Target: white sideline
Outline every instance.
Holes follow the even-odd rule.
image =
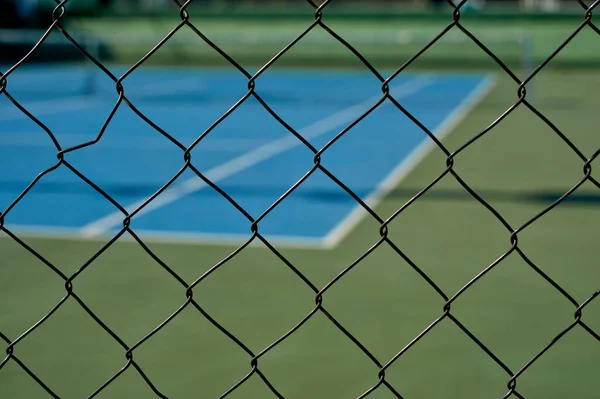
[[[55,114],[93,107],[101,104],[107,101],[101,101],[94,95],[85,95],[81,96],[74,96],[61,99],[53,99],[40,101],[20,102],[30,113],[37,117],[42,115]],[[153,96],[194,91],[201,89],[203,79],[197,78],[179,79],[168,82],[160,82],[147,85],[134,92],[132,97],[140,95],[145,96]],[[14,106],[10,106],[7,113],[3,112],[0,115],[0,121],[11,121],[28,117]],[[130,94],[125,83],[125,95],[130,96]],[[10,85],[7,89],[10,91]],[[117,98],[115,90],[115,99]]]
[[[205,177],[215,183],[248,168],[302,144],[297,138],[289,134],[281,138],[268,143],[209,170],[204,173]],[[300,130],[299,133],[306,139],[314,138],[329,132],[334,129],[350,123],[382,97],[379,95],[340,111],[316,122]],[[140,216],[169,204],[183,197],[208,187],[204,181],[196,177],[184,181],[167,189],[135,215]],[[81,231],[82,236],[88,238],[97,236],[122,223],[124,216],[119,210],[104,217],[90,223],[83,227]],[[395,87],[393,91],[400,91],[394,97],[398,99],[412,95],[435,81],[431,76],[420,76]],[[126,206],[126,211],[131,212],[146,202],[148,197]]]
[[[386,195],[404,179],[436,146],[433,140],[425,138],[410,154],[399,163],[364,201],[371,208],[376,207]],[[441,140],[446,136],[465,118],[478,103],[482,101],[495,85],[495,80],[494,76],[488,76],[472,90],[446,118],[431,131]],[[358,203],[347,217],[335,226],[324,238],[323,243],[324,248],[334,248],[348,235],[367,214],[366,210]]]

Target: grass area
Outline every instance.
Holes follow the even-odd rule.
[[[517,229],[582,179],[582,163],[557,135],[531,112],[521,105],[494,129],[456,156],[454,170]],[[510,233],[449,175],[390,223],[390,239],[450,297],[511,247]],[[514,252],[452,303],[451,314],[472,332],[515,373],[572,323],[575,307]],[[383,243],[323,295],[323,306],[384,364],[443,313],[444,300],[387,244]],[[273,343],[315,307],[315,294],[269,249],[249,247],[197,285],[193,296],[205,310],[256,354]],[[185,303],[185,289],[136,244],[118,241],[74,280],[74,291],[125,343],[133,345]],[[134,358],[161,392],[170,398],[217,397],[251,371],[250,357],[190,306],[134,352]],[[319,311],[301,328],[258,360],[259,368],[285,398],[355,398],[378,382],[377,367]],[[124,350],[86,314],[72,297],[52,316],[16,346],[14,353],[62,398],[86,397],[127,363]],[[447,317],[387,370],[386,378],[405,398],[499,398],[506,393],[509,376]],[[573,197],[519,233],[519,249],[580,303],[598,290],[600,270],[597,266],[600,191],[588,182]],[[44,316],[65,294],[63,281],[4,233],[0,242],[3,275],[0,281],[0,332],[13,340]],[[600,343],[577,325],[518,379],[517,389],[525,398],[597,398],[597,365],[600,360]],[[593,129],[600,121],[594,100],[600,86],[600,77],[592,72],[559,72],[547,70],[537,76],[534,104],[589,157],[600,147],[600,142]],[[335,250],[279,249],[319,290],[379,240],[379,224],[367,219]],[[224,246],[148,244],[153,252],[189,283],[236,249]],[[500,74],[495,89],[443,142],[451,151],[485,128],[516,100],[517,86]],[[104,244],[99,242],[28,239],[24,240],[68,276],[73,273]],[[442,151],[434,151],[376,209],[385,218],[446,169]],[[0,396],[8,398],[42,398],[49,397],[11,360],[0,371]],[[132,366],[99,396],[109,398],[154,397]],[[231,398],[274,398],[255,374]],[[594,301],[583,311],[583,321],[600,333],[600,299]],[[393,398],[392,394],[380,387],[370,398]]]
[[[529,64],[536,65],[543,61],[577,29],[581,21],[570,19],[563,20],[481,20],[474,14],[466,14],[460,23],[479,39],[504,62],[513,67]],[[354,46],[376,66],[398,67],[431,40],[450,23],[452,19],[410,20],[381,20],[371,19],[359,20],[327,19],[326,14],[323,21],[332,29]],[[262,66],[288,43],[304,31],[314,21],[308,14],[306,19],[264,21],[215,19],[192,15],[190,20],[198,29],[239,62],[248,66]],[[89,32],[101,36],[109,46],[113,60],[131,64],[139,59],[180,22],[177,16],[165,18],[74,18],[65,22],[71,29]],[[316,27],[279,61],[277,65],[356,67],[361,65],[355,56],[320,27]],[[497,67],[490,57],[455,27],[436,45],[429,50],[415,63],[415,67],[428,68],[435,67],[482,68]],[[185,27],[148,61],[160,64],[222,65],[228,63],[190,30]],[[591,49],[596,47],[597,34],[587,26],[561,53],[550,65],[555,67],[600,66],[600,55]],[[113,32],[119,32],[119,36],[113,36]]]

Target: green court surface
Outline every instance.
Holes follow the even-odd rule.
[[[510,67],[529,68],[542,62],[570,36],[583,22],[583,18],[566,18],[558,20],[534,19],[482,19],[476,14],[466,13],[460,21],[461,26],[476,37]],[[366,18],[360,21],[337,18],[328,19],[326,13],[322,21],[355,48],[377,67],[396,67],[416,53],[452,22],[451,16],[426,19],[384,19]],[[202,12],[191,12],[189,21],[211,40],[244,66],[262,66],[315,21],[308,12],[305,18],[283,19],[229,19],[202,17]],[[175,13],[174,17],[134,18],[77,18],[65,19],[64,24],[72,29],[98,36],[109,48],[107,55],[111,60],[131,64],[139,59],[181,22]],[[318,25],[278,61],[279,66],[330,66],[352,68],[362,66],[358,58]],[[455,26],[413,64],[412,68],[479,68],[498,68],[491,58]],[[165,46],[149,59],[148,63],[187,65],[224,65],[229,63],[184,25]],[[589,27],[585,27],[561,52],[551,63],[549,67],[597,67],[600,63],[600,55],[594,50],[599,36]]]
[[[497,126],[454,159],[454,171],[517,229],[584,178],[583,163],[553,131],[522,105]],[[449,175],[396,218],[389,226],[389,238],[450,297],[511,247],[510,232]],[[515,253],[511,254],[452,303],[451,313],[515,373],[574,321],[575,307]],[[444,313],[444,300],[385,242],[323,294],[323,306],[383,364]],[[315,295],[291,270],[268,249],[250,246],[200,283],[194,290],[194,300],[256,354],[281,337],[315,307]],[[74,280],[73,291],[127,344],[132,346],[186,302],[185,289],[135,243],[118,241]],[[217,398],[251,371],[251,357],[207,321],[199,312],[189,306],[163,329],[132,352],[134,358],[157,388],[169,398]],[[320,311],[301,328],[258,360],[259,369],[285,398],[356,398],[378,382],[378,368]],[[14,354],[62,398],[85,398],[127,363],[124,350],[84,312],[72,297],[61,308],[15,347]],[[445,318],[386,371],[386,379],[406,398],[501,398],[508,390],[509,375],[449,319]],[[580,304],[599,290],[598,243],[600,220],[600,191],[588,181],[567,200],[518,234],[520,249]],[[48,312],[65,294],[64,282],[4,233],[0,241],[0,332],[14,340]],[[600,388],[597,376],[600,342],[577,325],[518,378],[517,389],[525,398],[596,398]],[[532,101],[588,158],[599,148],[597,97],[600,79],[594,71],[545,71],[535,78],[535,97]],[[379,225],[367,218],[341,243],[333,249],[278,248],[285,257],[320,290],[379,240]],[[517,100],[517,86],[499,71],[495,88],[443,142],[454,150],[491,123]],[[189,284],[236,249],[232,246],[220,246],[148,243],[149,247]],[[434,150],[375,209],[385,219],[446,169],[446,161],[441,151]],[[68,276],[73,273],[103,246],[104,242],[22,238]],[[50,398],[13,360],[0,373],[2,398]],[[132,366],[97,397],[106,398],[148,398],[154,395]],[[275,398],[255,374],[229,398]],[[584,308],[582,320],[598,334],[600,330],[600,299]],[[395,397],[382,386],[370,398]],[[558,28],[550,36],[558,39],[564,33]]]

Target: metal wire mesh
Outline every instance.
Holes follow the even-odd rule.
[[[253,375],[259,376],[270,391],[278,397],[284,397],[261,370],[260,360],[266,353],[277,350],[278,345],[302,328],[307,321],[320,312],[369,358],[379,371],[373,374],[373,385],[358,398],[366,398],[377,390],[386,390],[400,399],[404,396],[386,378],[386,371],[416,343],[433,330],[443,319],[449,319],[506,373],[507,390],[503,398],[524,397],[518,390],[517,381],[541,356],[573,329],[580,328],[600,342],[600,335],[581,320],[586,307],[600,295],[600,290],[592,293],[585,301],[579,302],[530,260],[519,246],[519,234],[570,196],[587,181],[600,188],[600,184],[592,175],[592,163],[600,153],[600,149],[588,158],[541,112],[528,101],[526,85],[572,40],[585,28],[600,34],[600,30],[592,21],[592,14],[599,1],[588,4],[578,0],[583,10],[581,23],[547,59],[522,80],[461,23],[461,9],[468,0],[457,3],[447,0],[453,11],[447,26],[425,46],[386,78],[349,43],[329,28],[324,19],[331,0],[319,4],[311,0],[305,0],[314,10],[314,19],[305,30],[255,73],[251,74],[205,35],[193,22],[188,7],[192,1],[182,2],[175,0],[181,21],[149,52],[121,76],[115,76],[70,35],[61,22],[67,13],[66,6],[69,0],[58,1],[52,15],[52,22],[38,42],[24,58],[0,75],[0,94],[46,132],[56,147],[57,163],[40,173],[18,197],[0,215],[0,230],[37,258],[64,281],[65,295],[47,314],[19,336],[10,338],[0,331],[0,337],[6,344],[6,355],[0,363],[0,370],[10,362],[15,363],[49,394],[56,398],[60,397],[18,357],[19,343],[46,321],[70,298],[76,301],[87,314],[123,348],[125,363],[122,368],[91,393],[89,397],[94,397],[115,381],[127,369],[134,368],[158,397],[166,397],[144,372],[135,359],[135,351],[188,307],[194,309],[249,355],[248,373],[219,397],[224,398],[243,385]],[[460,177],[454,168],[456,156],[487,134],[518,107],[526,107],[539,117],[581,160],[582,171],[580,180],[558,199],[520,226],[513,226]],[[454,150],[449,149],[390,93],[390,83],[433,45],[450,31],[460,31],[490,57],[518,86],[515,102],[490,125]],[[355,55],[381,83],[381,98],[321,148],[315,147],[271,108],[256,90],[256,80],[260,76],[310,32],[317,29],[325,31]],[[181,29],[189,29],[247,78],[247,92],[236,103],[187,147],[155,124],[128,99],[123,80],[133,73]],[[446,293],[388,237],[388,225],[447,175],[452,176],[467,192],[505,226],[510,248],[455,293]],[[385,102],[390,102],[424,132],[446,156],[445,170],[389,217],[383,218],[321,163],[322,156],[337,141]],[[243,103],[252,97],[292,135],[313,153],[314,166],[258,217],[253,217],[226,192],[194,166],[192,150]],[[573,321],[557,334],[549,343],[518,370],[509,368],[503,361],[453,315],[452,306],[455,300],[486,274],[513,253],[518,254],[534,271],[574,306]],[[327,291],[380,246],[388,246],[403,259],[434,289],[444,302],[438,317],[409,343],[389,359],[378,359],[328,311],[324,303]],[[260,222],[316,171],[321,171],[353,198],[379,226],[379,240],[321,289],[315,285],[261,234]],[[256,240],[265,245],[314,293],[315,307],[291,329],[259,352],[253,351],[204,310],[201,304],[194,299],[194,291],[205,278],[227,263]],[[192,282],[185,281],[147,246],[130,226],[131,220],[188,170],[192,172],[235,207],[248,221],[251,237],[234,251]],[[51,130],[9,93],[11,75],[41,46],[50,34],[58,31],[114,83],[117,97],[116,103],[94,140],[64,149]],[[11,211],[43,177],[60,167],[66,167],[122,212],[122,226],[119,232],[91,257],[73,274],[67,275],[5,226],[4,221]],[[75,288],[77,279],[97,258],[126,233],[132,236],[142,248],[180,284],[186,299],[176,311],[137,342],[128,344],[95,314],[78,295]],[[181,150],[182,165],[178,172],[147,200],[132,211],[127,210],[68,161],[67,154],[99,143],[117,110],[125,105]]]

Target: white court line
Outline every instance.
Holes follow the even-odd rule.
[[[275,140],[204,172],[205,177],[214,183],[218,182],[239,172],[282,153],[303,144],[294,136],[289,134],[279,139]],[[345,109],[312,124],[298,131],[305,139],[309,139],[320,136],[342,126],[349,124],[380,99],[380,94],[360,103]],[[147,213],[165,206],[188,195],[208,187],[204,181],[196,177],[184,181],[167,189],[140,211],[136,216],[140,216]],[[124,216],[119,210],[82,227],[81,234],[85,237],[94,237],[104,233],[122,223]],[[429,76],[422,76],[412,79],[394,88],[398,93],[393,96],[397,99],[409,96],[434,83],[434,79]],[[146,202],[147,197],[125,207],[126,211],[131,212]]]
[[[94,148],[104,148],[130,150],[130,149],[145,150],[164,150],[168,148],[174,149],[175,148],[170,141],[163,137],[135,136],[123,136],[121,137],[108,137],[94,145]],[[35,132],[0,132],[0,146],[7,147],[24,147],[55,148],[54,143],[45,136],[45,132],[33,133]],[[216,138],[211,140],[202,141],[198,148],[202,148],[202,151],[229,152],[235,152],[248,151],[268,141],[264,139],[232,138]],[[75,134],[61,134],[56,136],[63,148],[65,148],[82,143],[94,137],[93,135]],[[195,138],[187,138],[191,141]]]
[[[178,244],[185,245],[203,243],[203,244],[227,246],[238,245],[251,237],[251,233],[245,234],[227,234],[174,232],[136,229],[136,234],[146,242],[162,244]],[[82,239],[80,228],[9,224],[4,226],[18,236],[39,239],[57,239],[78,241]],[[308,249],[323,249],[322,239],[298,236],[278,236],[263,235],[270,243],[279,247]],[[118,241],[123,242],[136,242],[130,234],[125,234]],[[86,237],[85,239],[91,241],[105,242],[107,237],[98,236],[94,237]],[[248,245],[255,246],[262,246],[262,241],[255,240]],[[0,234],[0,238],[11,238],[5,234]]]
[[[364,201],[371,208],[376,207],[386,195],[404,179],[436,146],[434,141],[427,137],[405,158],[392,171]],[[494,77],[488,76],[472,90],[452,112],[437,126],[432,131],[440,141],[446,136],[469,114],[474,107],[478,105],[493,88],[496,81]],[[324,237],[323,244],[326,248],[333,248],[339,244],[358,224],[368,213],[359,203],[347,216]]]
[[[76,110],[94,107],[106,102],[106,100],[102,101],[95,95],[85,95],[81,96],[75,96],[58,99],[52,99],[40,101],[30,101],[32,102],[19,101],[30,113],[37,117],[42,115],[55,114]],[[136,96],[153,96],[170,94],[171,93],[176,94],[195,91],[203,88],[202,79],[197,78],[179,79],[168,82],[162,82],[149,84],[140,89],[130,93],[127,87],[127,83],[124,83],[125,91],[125,95],[132,98]],[[27,116],[18,109],[10,104],[8,111],[0,113],[0,121],[9,121],[27,118]],[[9,79],[9,86],[6,88],[10,91],[10,76]],[[115,90],[115,101],[118,96]]]

